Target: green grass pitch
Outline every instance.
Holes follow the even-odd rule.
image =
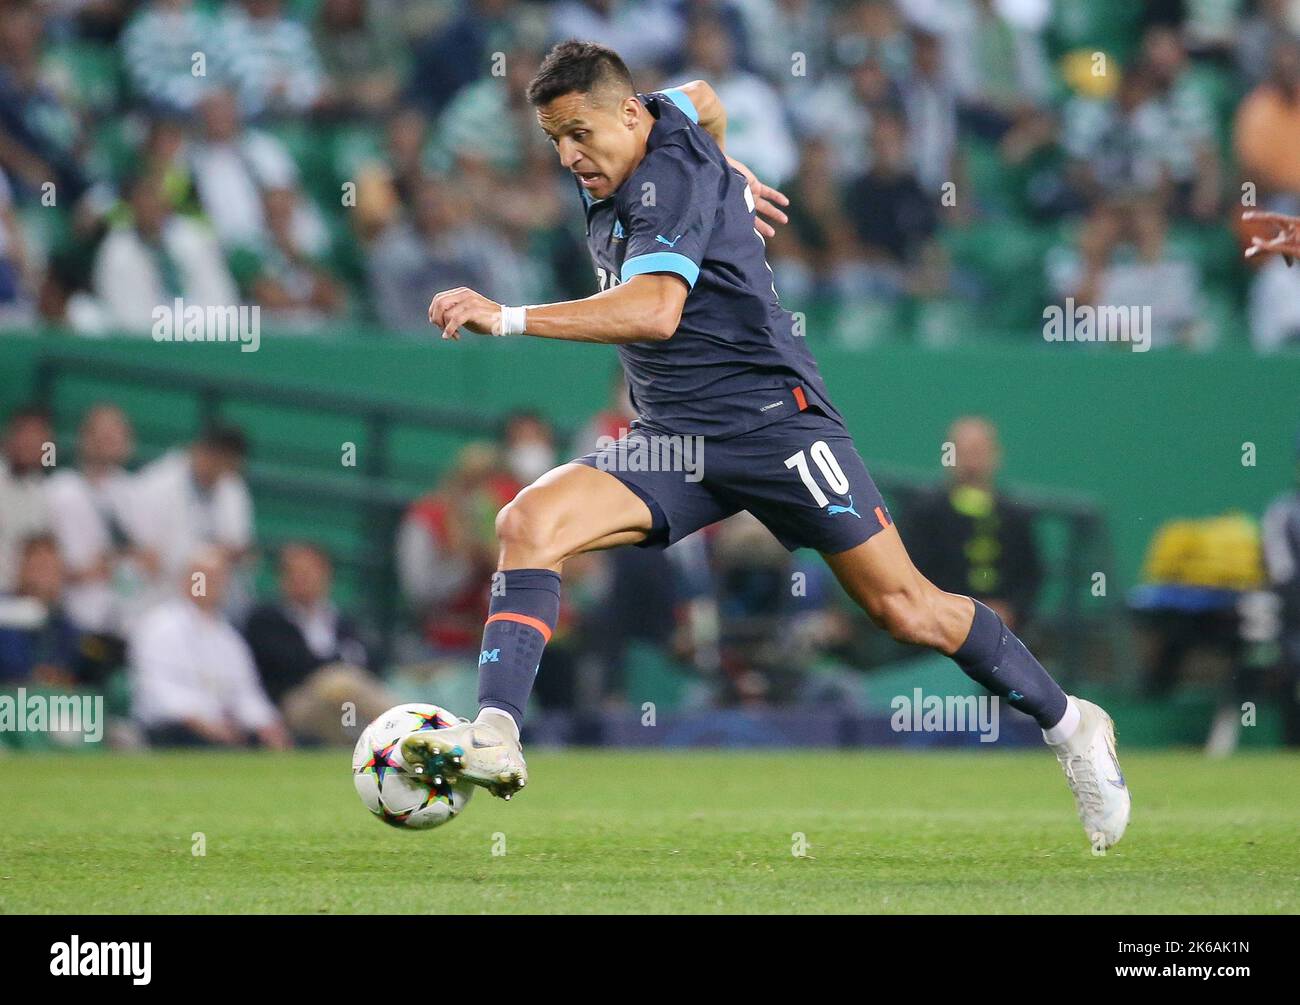
[[[976,752],[910,753],[867,751],[760,753],[601,751],[533,752],[531,786],[509,805],[479,793],[461,817],[439,830],[404,833],[384,826],[365,811],[351,787],[348,753],[62,756],[18,755],[0,759],[0,913],[102,913],[703,912],[1124,912],[1294,913],[1300,910],[1300,756],[1250,753],[1219,763],[1188,753],[1127,752],[1123,762],[1134,797],[1134,817],[1124,842],[1102,858],[1091,855],[1058,767],[1047,752]],[[797,833],[807,837],[807,857],[792,855]],[[201,833],[207,854],[193,854]]]

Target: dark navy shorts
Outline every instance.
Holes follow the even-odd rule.
[[[676,434],[651,424],[636,422],[626,436],[575,461],[614,474],[647,504],[653,516],[653,529],[641,547],[663,548],[709,525],[745,509],[763,523],[787,549],[809,548],[831,554],[852,549],[892,523],[886,506],[844,426],[812,408],[744,434],[720,440]]]

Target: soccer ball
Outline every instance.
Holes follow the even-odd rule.
[[[352,764],[354,785],[366,808],[384,822],[399,828],[428,829],[447,823],[461,812],[471,797],[473,786],[468,783],[453,784],[447,781],[437,785],[412,773],[401,752],[402,740],[416,731],[446,728],[458,724],[459,718],[439,706],[423,703],[407,703],[389,709],[366,727],[354,748]]]

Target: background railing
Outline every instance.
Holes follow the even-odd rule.
[[[34,363],[34,397],[51,410],[62,441],[68,443],[81,410],[93,399],[159,395],[150,407],[129,409],[137,426],[139,460],[147,461],[193,437],[206,421],[240,419],[240,410],[259,409],[249,429],[256,448],[246,474],[257,504],[259,545],[270,550],[297,536],[326,541],[335,557],[341,591],[374,638],[381,664],[390,658],[403,618],[393,544],[404,510],[444,470],[449,443],[497,435],[503,415],[402,402],[374,392],[362,393],[276,379],[261,379],[104,358],[66,347],[43,351]],[[1083,674],[1090,643],[1115,640],[1105,629],[1110,603],[1085,602],[1089,569],[1110,569],[1110,543],[1101,509],[1093,499],[1079,492],[1016,491],[1015,500],[1032,512],[1044,543],[1046,581],[1034,629],[1066,682]],[[883,493],[904,514],[912,500],[935,485],[935,477],[887,465],[872,471]],[[358,433],[358,441],[342,440],[337,446],[354,446],[355,465],[345,465],[318,424],[326,417]],[[393,440],[411,434],[430,442],[430,461],[420,463],[397,457]],[[883,661],[899,652],[884,635],[867,648]],[[296,436],[281,434],[278,427],[293,425],[293,417],[306,421]],[[568,442],[569,429],[560,425],[556,442]]]

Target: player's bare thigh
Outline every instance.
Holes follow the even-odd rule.
[[[612,474],[579,463],[568,463],[551,470],[524,489],[497,516],[496,527],[500,548],[498,568],[549,568],[558,572],[566,559],[580,553],[642,541],[653,527],[653,517],[646,503]]]
[[[967,597],[942,591],[922,575],[912,562],[895,527],[891,524],[858,546],[836,554],[823,553],[823,557],[851,598],[868,613],[874,622],[900,641],[934,648],[950,655],[960,647],[969,632],[974,612],[973,602]]]

